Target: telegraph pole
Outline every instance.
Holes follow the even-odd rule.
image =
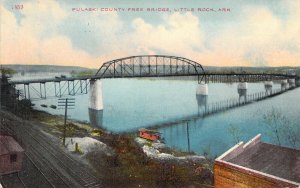
[[[188,121],[186,122],[187,134],[188,147],[188,151],[190,154],[190,142],[189,129],[189,122]]]
[[[63,146],[65,146],[66,131],[67,115],[67,110],[69,109],[73,109],[75,108],[71,108],[69,107],[74,107],[75,105],[75,99],[73,98],[66,98],[62,99],[58,99],[58,106],[62,108],[58,108],[61,109],[65,109],[64,125],[63,136]]]

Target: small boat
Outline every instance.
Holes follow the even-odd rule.
[[[149,140],[154,141],[160,141],[162,140],[161,133],[157,131],[153,130],[145,129],[146,128],[143,128],[139,129],[139,134],[138,132],[139,137]]]
[[[50,108],[55,109],[58,107],[55,105],[50,105]]]
[[[41,107],[47,108],[48,106],[45,104],[41,104]]]

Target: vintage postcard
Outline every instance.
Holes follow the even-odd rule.
[[[221,188],[244,187],[283,187],[296,188],[300,187],[300,25],[300,0],[213,1],[209,0],[51,0],[2,0],[0,15],[0,87],[0,188],[97,187],[210,187]]]

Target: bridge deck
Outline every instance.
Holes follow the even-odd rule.
[[[20,84],[42,83],[51,82],[73,81],[78,80],[102,79],[119,78],[131,78],[152,77],[173,77],[194,76],[202,76],[206,77],[217,76],[240,77],[249,77],[253,76],[260,77],[261,80],[269,80],[271,77],[275,79],[284,79],[295,78],[299,78],[300,76],[293,75],[277,74],[272,74],[252,73],[246,73],[248,74],[242,73],[207,73],[204,75],[200,75],[196,73],[172,73],[168,74],[153,74],[133,75],[113,75],[93,76],[69,77],[63,78],[55,78],[35,79],[21,80],[9,81],[9,83],[17,85]]]

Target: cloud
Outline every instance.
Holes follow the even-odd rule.
[[[42,64],[65,65],[75,65],[80,66],[95,67],[97,60],[84,51],[73,48],[72,43],[67,36],[59,35],[55,30],[56,26],[67,16],[55,1],[48,1],[44,3],[28,3],[24,4],[24,12],[22,12],[24,18],[22,18],[19,24],[14,14],[3,6],[1,6],[1,38],[0,42],[1,58],[1,64]],[[36,16],[37,12],[39,16]],[[49,32],[52,28],[54,29]]]
[[[233,21],[223,20],[227,22],[221,27],[210,22],[216,31],[209,33],[203,18],[189,12],[181,13],[161,14],[160,20],[143,19],[142,17],[124,18],[125,13],[121,14],[114,12],[105,13],[97,12],[73,12],[71,8],[56,1],[49,0],[45,1],[26,2],[20,19],[11,11],[1,5],[1,38],[0,43],[1,57],[1,64],[40,64],[73,65],[97,68],[104,62],[121,57],[144,54],[161,54],[181,56],[197,61],[203,65],[226,66],[299,66],[300,52],[300,21],[300,1],[286,1],[282,4],[284,17],[263,5],[250,5],[241,7],[239,16]]]
[[[268,8],[264,7],[251,6],[243,9],[239,22],[238,22],[219,33],[211,43],[211,48],[202,53],[200,58],[202,62],[207,62],[207,64],[219,66],[236,66],[240,65],[245,66],[300,66],[300,62],[296,60],[300,58],[300,38],[299,34],[300,24],[297,24],[296,20],[300,20],[299,11],[295,11],[298,9],[289,10],[290,16],[287,20],[282,19],[272,13]],[[296,5],[300,8],[299,3],[293,6],[293,9]]]
[[[156,25],[152,25],[146,22],[140,18],[133,20],[132,24],[134,31],[131,37],[130,37],[137,47],[137,49],[147,52],[152,52],[159,51],[174,55],[191,57],[198,49],[202,47],[203,38],[203,34],[201,30],[199,19],[195,16],[190,13],[183,14],[175,13],[164,17],[162,24]]]

